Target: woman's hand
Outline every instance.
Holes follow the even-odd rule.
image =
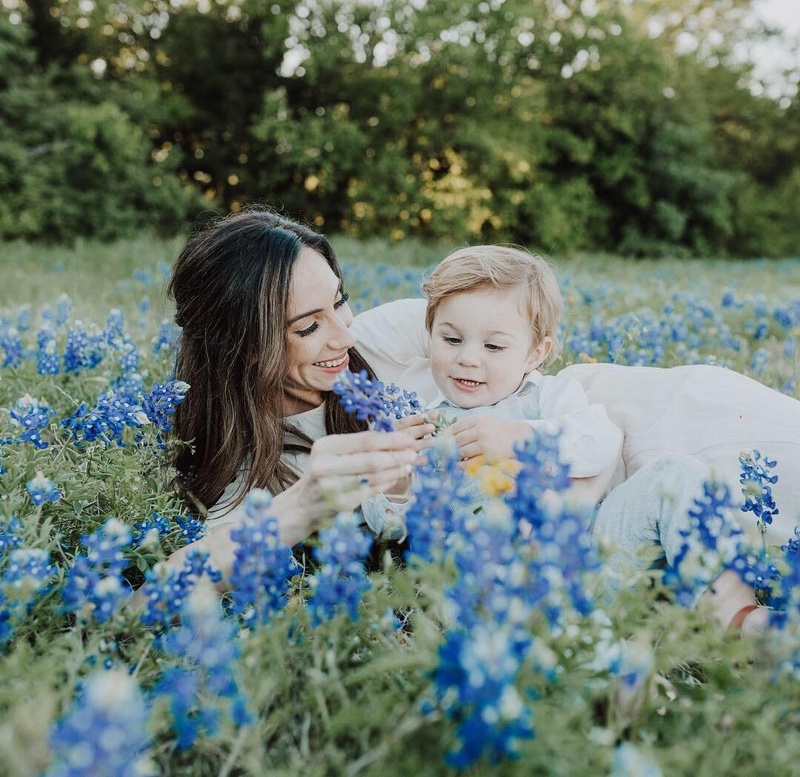
[[[308,518],[311,533],[321,520],[337,512],[355,510],[365,500],[379,493],[389,492],[410,475],[421,441],[416,435],[424,436],[425,424],[417,423],[408,426],[415,431],[375,432],[371,431],[344,435],[330,435],[317,440],[312,447],[307,469],[298,482],[284,494],[296,489],[299,497],[299,505]]]
[[[489,461],[493,461],[515,457],[514,446],[532,435],[533,431],[530,425],[523,421],[510,421],[486,414],[475,414],[461,419],[448,428],[445,433],[453,438],[459,449],[461,458],[468,459],[481,455]]]

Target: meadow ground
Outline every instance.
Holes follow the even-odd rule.
[[[242,561],[238,591],[222,609],[201,583],[203,562],[179,577],[161,572],[156,562],[203,531],[170,488],[168,416],[183,391],[169,382],[174,332],[164,291],[168,271],[181,243],[146,238],[112,245],[80,244],[70,249],[11,244],[0,248],[0,542],[0,775],[66,774],[435,775],[462,772],[478,775],[791,775],[800,759],[797,729],[800,706],[800,589],[796,548],[751,557],[762,591],[786,616],[764,642],[752,644],[707,627],[699,614],[675,604],[672,590],[649,578],[605,612],[592,601],[595,560],[581,536],[585,516],[559,513],[560,531],[523,544],[504,519],[480,527],[447,513],[457,498],[442,479],[432,490],[426,520],[442,535],[401,568],[389,560],[369,576],[345,573],[349,557],[363,552],[364,538],[344,519],[320,538],[315,567],[296,575],[287,552],[269,539],[268,506],[251,506],[258,531],[239,538],[251,565]],[[797,396],[800,323],[800,261],[633,261],[610,257],[555,258],[567,305],[562,364],[591,360],[662,366],[710,362],[732,367],[790,395]],[[391,299],[418,295],[421,277],[450,247],[335,240],[356,312]],[[147,577],[153,596],[145,621],[124,607],[131,587]],[[503,564],[475,548],[506,548]],[[528,473],[549,453],[530,451]],[[335,587],[345,612],[323,596]],[[273,581],[273,589],[246,581]]]

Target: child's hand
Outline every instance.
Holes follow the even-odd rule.
[[[420,414],[415,414],[394,421],[394,427],[395,431],[402,431],[410,435],[414,438],[414,446],[418,453],[424,450],[432,445],[434,441],[432,436],[435,430],[435,426],[427,416]]]
[[[532,427],[524,421],[509,421],[485,414],[476,414],[459,420],[448,429],[446,433],[453,438],[458,446],[462,460],[482,455],[489,461],[512,458],[514,454],[514,446],[532,434]]]

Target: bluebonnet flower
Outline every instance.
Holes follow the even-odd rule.
[[[347,412],[355,414],[358,420],[366,421],[370,427],[380,431],[391,431],[394,427],[393,421],[421,411],[421,406],[414,393],[403,391],[393,385],[387,386],[377,379],[370,379],[365,369],[356,374],[346,369],[333,384],[333,392],[339,396],[340,402]]]
[[[412,482],[412,499],[406,513],[406,522],[410,554],[423,561],[430,561],[435,550],[444,546],[448,537],[452,535],[473,499],[473,495],[463,470],[460,465],[457,449],[443,445],[436,445],[426,451],[426,462],[416,468]]]
[[[119,364],[121,373],[124,375],[137,372],[139,364],[139,356],[136,344],[131,340],[126,338],[121,342],[120,351]]]
[[[57,327],[61,327],[67,323],[72,313],[72,304],[69,296],[65,293],[61,293],[57,299],[56,304],[56,308],[55,323]]]
[[[57,569],[50,563],[49,551],[33,548],[15,548],[0,557],[5,563],[5,568],[0,579],[0,649],[13,637],[16,622],[25,618],[38,594],[46,588],[54,576]]]
[[[526,630],[519,628],[498,627],[493,623],[475,623],[469,631],[460,629],[448,632],[438,652],[438,663],[433,672],[433,688],[438,704],[445,714],[457,724],[457,745],[447,753],[447,762],[458,768],[469,768],[485,755],[492,764],[502,757],[518,757],[520,741],[533,738],[532,711],[515,687],[516,679],[532,643],[532,638]]]
[[[361,530],[358,517],[353,513],[341,513],[336,516],[332,527],[321,530],[319,534],[320,545],[314,549],[314,555],[321,567],[310,580],[311,590],[308,606],[312,621],[315,625],[333,618],[336,614],[344,612],[354,621],[358,618],[358,606],[364,593],[371,585],[365,570],[364,562],[372,543],[372,538]]]
[[[704,483],[704,495],[695,499],[693,507],[689,511],[689,527],[680,533],[685,539],[670,568],[665,571],[664,580],[673,590],[677,601],[684,606],[692,606],[699,590],[703,588],[736,558],[738,547],[742,544],[743,534],[732,518],[733,505],[729,487],[725,483],[711,480]]]
[[[123,669],[112,669],[92,675],[85,680],[78,697],[62,718],[56,722],[50,734],[50,743],[53,759],[51,766],[45,773],[45,777],[88,777],[96,775],[114,775],[118,777],[140,777],[156,772],[143,755],[152,742],[147,730],[149,711],[136,681]]]
[[[153,347],[153,352],[156,353],[172,351],[180,334],[181,330],[171,319],[163,319],[160,324]]]
[[[187,383],[179,380],[173,380],[163,384],[155,383],[150,391],[142,397],[141,404],[145,413],[159,434],[168,432],[172,427],[172,418],[178,405],[184,401],[186,394],[190,387]]]
[[[118,519],[110,518],[98,530],[80,539],[88,553],[77,556],[67,573],[66,580],[61,592],[67,612],[75,612],[84,617],[92,616],[99,624],[110,619],[124,599],[128,597],[131,590],[121,576],[128,564],[122,551],[129,546],[131,541],[131,530]]]
[[[763,348],[758,348],[753,353],[749,367],[750,372],[753,376],[758,377],[762,376],[767,366],[769,359],[769,352]]]
[[[60,361],[56,349],[56,345],[55,338],[51,330],[47,328],[41,328],[37,335],[37,371],[39,375],[56,375],[60,373],[61,369]]]
[[[559,435],[556,429],[550,432],[543,428],[515,448],[515,453],[520,465],[520,470],[516,477],[516,487],[512,497],[508,500],[513,516],[521,526],[525,522],[533,526],[548,520],[548,514],[542,497],[547,492],[562,492],[572,484],[569,478],[569,466],[560,456]]]
[[[4,520],[0,519],[0,563],[5,559],[12,549],[17,547],[22,543],[24,527],[21,521],[14,514],[11,517]]]
[[[30,305],[26,305],[18,307],[17,319],[16,326],[18,330],[22,332],[30,330],[33,324],[33,313]]]
[[[235,726],[247,725],[252,719],[247,700],[236,674],[236,661],[240,652],[235,623],[224,619],[217,594],[210,586],[195,586],[182,610],[180,625],[165,634],[159,642],[165,654],[181,660],[184,665],[184,672],[168,672],[159,687],[160,693],[168,696],[173,717],[173,725],[182,748],[191,747],[199,734],[205,730],[210,737],[217,733],[218,716],[201,712],[221,702]],[[187,677],[186,671],[194,675],[193,679]]]
[[[139,428],[150,421],[141,406],[123,395],[118,395],[115,391],[111,390],[100,395],[94,408],[90,410],[85,403],[81,403],[75,412],[68,418],[61,421],[62,425],[71,432],[73,440],[89,442],[100,440],[107,446],[113,443],[123,446],[123,434],[128,427]]]
[[[18,399],[14,407],[8,411],[13,422],[24,429],[15,439],[16,442],[30,442],[37,448],[42,449],[48,447],[48,443],[42,439],[41,434],[55,414],[52,408],[43,400],[34,398],[26,393],[22,398]]]
[[[221,572],[213,567],[209,560],[208,552],[193,550],[188,552],[181,569],[177,570],[164,564],[157,564],[145,573],[145,583],[141,589],[147,606],[140,616],[141,623],[148,627],[159,627],[167,630],[179,616],[189,596],[201,579],[205,577],[212,583],[218,583],[222,578]]]
[[[296,564],[291,549],[280,541],[277,520],[269,514],[271,499],[269,493],[260,489],[253,489],[248,495],[245,502],[246,520],[239,524],[229,535],[236,544],[234,565],[230,581],[229,607],[232,612],[241,615],[246,624],[265,625],[286,603],[287,581],[296,572]]]
[[[38,507],[46,502],[56,502],[60,499],[61,495],[56,485],[44,475],[41,471],[37,471],[36,475],[31,480],[27,482],[26,487],[30,495],[33,504]]]
[[[778,482],[778,476],[771,473],[777,463],[776,459],[771,461],[757,450],[750,450],[740,452],[739,459],[741,467],[740,482],[743,486],[742,490],[745,500],[741,508],[742,512],[752,512],[758,520],[757,524],[763,537],[767,526],[772,524],[774,515],[779,513],[772,493],[771,486]]]
[[[90,362],[90,357],[88,352],[91,346],[89,336],[84,326],[81,321],[75,321],[73,325],[68,329],[67,333],[63,360],[66,373],[74,372],[78,373],[89,366]]]
[[[174,519],[179,528],[179,535],[183,541],[181,545],[187,545],[192,543],[204,536],[206,532],[206,527],[204,522],[190,515],[179,516]]]
[[[167,536],[173,530],[173,525],[168,518],[153,511],[152,515],[140,521],[135,522],[132,527],[133,531],[132,544],[132,548],[137,548],[147,545],[152,545],[157,544],[160,539]]]
[[[3,367],[17,367],[23,360],[25,356],[25,350],[21,338],[17,329],[12,326],[0,332],[0,345],[4,352]]]
[[[112,309],[108,314],[105,326],[102,333],[104,341],[109,345],[115,347],[123,341],[124,315],[122,311],[118,309]]]

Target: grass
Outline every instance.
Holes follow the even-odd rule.
[[[103,622],[89,609],[66,613],[61,592],[85,549],[80,539],[103,526],[110,515],[133,528],[157,512],[171,527],[156,543],[125,548],[126,579],[134,580],[185,541],[176,520],[186,513],[170,487],[171,469],[152,429],[127,429],[123,446],[75,441],[55,420],[68,418],[83,401],[90,407],[120,376],[120,343],[107,345],[100,365],[72,374],[38,375],[35,332],[63,293],[72,299],[73,317],[100,331],[112,307],[125,311],[125,334],[137,347],[145,389],[169,376],[169,352],[152,352],[160,324],[171,308],[164,294],[166,275],[181,243],[144,238],[112,245],[78,244],[72,249],[10,245],[0,246],[0,345],[27,305],[32,327],[21,333],[33,356],[0,371],[0,437],[20,434],[7,411],[27,392],[51,405],[55,417],[43,432],[48,448],[15,442],[0,447],[6,473],[0,476],[0,637],[8,626],[0,665],[0,775],[32,775],[62,765],[83,739],[94,746],[114,715],[123,733],[117,751],[132,741],[136,725],[145,726],[151,741],[141,754],[143,770],[166,775],[447,775],[459,772],[444,760],[458,742],[471,709],[438,695],[433,673],[443,664],[443,646],[458,630],[449,617],[449,597],[468,585],[456,553],[436,563],[374,572],[355,621],[341,615],[314,627],[309,618],[309,579],[294,580],[288,605],[267,624],[235,628],[205,601],[205,622],[192,637],[205,657],[229,647],[233,654],[226,663],[255,718],[249,726],[238,723],[229,697],[210,683],[200,690],[183,725],[197,724],[203,711],[216,711],[219,725],[199,731],[190,750],[177,747],[178,723],[161,686],[166,668],[201,673],[197,663],[164,644],[120,606]],[[789,599],[789,627],[758,646],[708,627],[701,614],[672,605],[669,592],[654,581],[622,596],[612,611],[581,616],[564,604],[563,621],[553,628],[540,611],[527,614],[523,631],[532,641],[514,679],[536,734],[519,740],[519,760],[482,758],[462,772],[472,775],[717,775],[793,774],[800,759],[798,739],[800,592]],[[716,360],[792,394],[797,392],[800,309],[800,261],[634,261],[602,256],[554,257],[567,302],[564,363],[593,359],[663,365]],[[398,297],[418,295],[421,274],[452,247],[335,239],[356,310]],[[48,553],[55,570],[44,589],[12,582],[11,541]],[[35,506],[25,485],[40,470],[60,488],[60,501]],[[115,689],[102,695],[102,714],[91,721],[83,689],[98,677],[115,677]],[[87,728],[66,744],[52,732],[66,719],[83,721]],[[386,610],[408,617],[405,630],[394,629]],[[147,721],[135,720],[137,693],[145,702]],[[500,651],[511,643],[507,622],[495,629],[509,638],[493,644]],[[58,352],[64,352],[64,326],[55,329]],[[492,656],[477,652],[479,666],[494,667]],[[619,702],[622,687],[632,691],[627,703]],[[784,580],[793,580],[791,567],[783,566]],[[487,644],[466,641],[476,652]],[[134,696],[122,693],[132,679]]]

